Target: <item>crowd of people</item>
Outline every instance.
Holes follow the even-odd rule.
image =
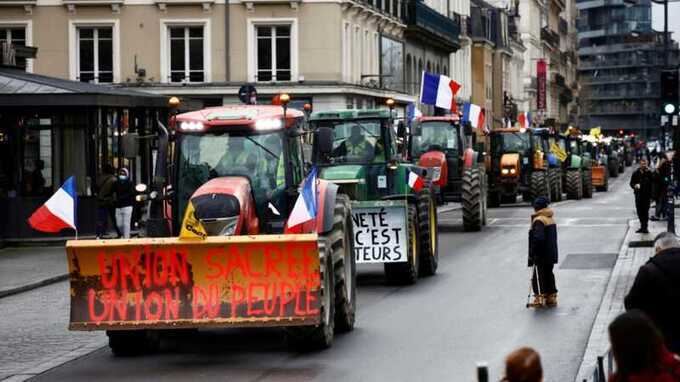
[[[103,238],[108,234],[109,220],[113,223],[113,227],[118,238],[130,238],[135,194],[134,187],[127,168],[122,167],[117,171],[109,164],[103,166],[102,172],[97,178],[96,186],[97,196],[97,210],[96,233],[97,238]]]

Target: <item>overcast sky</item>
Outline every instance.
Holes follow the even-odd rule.
[[[675,3],[669,3],[669,13],[668,11],[669,19],[669,31],[675,32],[672,35],[675,41],[680,41],[680,1]],[[657,4],[653,4],[652,13],[652,19],[653,29],[659,31],[663,31],[664,23],[664,18],[663,5]]]

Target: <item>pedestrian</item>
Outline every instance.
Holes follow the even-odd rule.
[[[675,382],[680,381],[680,359],[677,355],[670,352],[665,346],[660,332],[643,312],[634,310],[619,315],[609,326],[609,333],[612,353],[615,360],[617,369],[616,373],[609,376],[609,382]]]
[[[130,238],[131,224],[135,193],[133,185],[130,179],[128,169],[123,168],[119,171],[118,178],[114,186],[115,202],[115,219],[117,228],[123,238]]]
[[[105,164],[102,168],[102,172],[97,176],[96,184],[97,188],[97,211],[96,234],[96,238],[103,238],[107,234],[108,228],[108,220],[111,219],[114,223],[114,227],[119,237],[121,235],[116,225],[115,227],[114,192],[114,187],[116,180],[113,167],[109,164]]]
[[[671,164],[666,153],[661,153],[659,163],[655,170],[654,177],[655,210],[655,214],[649,220],[658,221],[666,215],[666,208],[667,204],[666,202],[668,186],[671,173]]]
[[[652,191],[653,173],[648,169],[647,160],[642,159],[637,170],[632,174],[630,182],[630,187],[634,190],[636,211],[640,224],[640,229],[635,232],[639,233],[649,233],[648,227],[650,200],[652,195]]]
[[[645,263],[639,270],[632,286],[624,301],[627,310],[639,309],[649,317],[662,332],[668,348],[672,351],[680,354],[680,310],[680,266],[680,242],[674,234],[665,232],[658,235],[654,241],[656,254]]]
[[[534,349],[527,347],[523,347],[514,351],[507,356],[505,363],[505,375],[501,381],[504,382],[541,382],[543,379],[543,371],[540,356]]]
[[[535,213],[531,216],[531,228],[529,232],[529,253],[528,264],[532,269],[532,287],[534,298],[532,306],[537,307],[545,305],[549,307],[555,307],[557,304],[557,292],[553,267],[558,261],[557,227],[553,218],[554,213],[552,209],[548,208],[549,202],[547,198],[541,196],[535,199],[533,205]]]

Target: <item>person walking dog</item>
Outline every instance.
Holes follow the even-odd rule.
[[[648,228],[650,201],[652,194],[652,186],[654,179],[652,172],[648,169],[647,160],[643,159],[640,162],[639,168],[631,175],[630,186],[633,190],[635,195],[635,203],[637,215],[640,222],[640,229],[635,232],[638,233],[649,233]]]
[[[533,205],[534,209],[534,213],[531,218],[531,228],[529,232],[529,249],[528,264],[532,269],[532,288],[534,296],[533,302],[528,306],[535,307],[540,307],[544,306],[553,307],[557,306],[557,291],[553,267],[558,261],[558,246],[557,227],[553,218],[554,214],[553,210],[549,208],[549,200],[542,196],[535,199]]]

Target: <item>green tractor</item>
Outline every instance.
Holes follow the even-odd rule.
[[[491,149],[488,196],[489,205],[495,207],[503,203],[516,203],[516,197],[521,194],[524,201],[531,203],[537,196],[544,196],[550,198],[551,193],[548,166],[545,153],[547,152],[546,141],[535,135],[529,130],[511,128],[507,129],[496,129],[491,132],[489,138]]]
[[[313,132],[312,153],[312,164],[317,167],[320,178],[337,184],[342,192],[351,197],[356,263],[383,263],[387,281],[396,284],[414,284],[420,276],[435,275],[438,264],[438,236],[436,203],[429,178],[428,169],[404,161],[393,125],[392,114],[386,110],[344,110],[317,112],[311,114],[308,123]],[[405,139],[405,130],[400,128],[401,140]]]
[[[568,156],[563,164],[565,191],[568,199],[574,199],[591,198],[593,194],[592,169],[592,160],[591,155],[584,143],[578,135],[572,134],[565,137]]]

